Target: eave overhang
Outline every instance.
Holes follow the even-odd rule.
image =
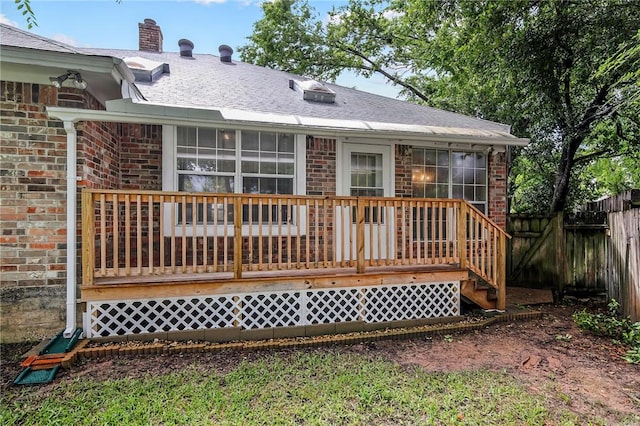
[[[302,134],[310,134],[320,137],[346,137],[376,139],[384,139],[394,141],[431,141],[492,146],[526,146],[530,140],[523,138],[519,138],[504,132],[474,129],[363,121],[319,118],[248,111],[226,108],[194,108],[143,102],[134,103],[128,100],[106,102],[107,111],[75,109],[56,107],[46,107],[50,116],[65,121],[102,121],[146,124],[230,127],[270,131],[274,130]]]
[[[101,101],[120,99],[127,97],[144,100],[143,96],[134,83],[135,77],[122,59],[109,56],[89,55],[78,53],[58,52],[3,45],[0,48],[1,56],[0,67],[2,71],[2,79],[8,81],[15,81],[49,85],[49,77],[54,77],[65,72],[70,69],[80,72],[84,80],[88,81],[88,90]]]

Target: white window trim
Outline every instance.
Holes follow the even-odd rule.
[[[162,191],[178,192],[177,150],[177,126],[171,125],[163,125],[162,136]],[[306,195],[306,136],[302,134],[294,134],[295,141],[294,162],[294,195]],[[301,207],[299,220],[294,224],[283,225],[283,229],[291,230],[292,235],[306,235],[306,207]],[[181,224],[172,224],[166,219],[163,231],[165,236],[171,236],[173,227],[173,235],[181,238],[183,229]],[[225,225],[212,225],[207,225],[207,236],[223,235]],[[241,170],[236,169],[234,181],[234,193],[242,194],[242,177]],[[189,224],[186,228],[186,236],[192,236],[194,228],[197,236],[204,236],[204,230],[202,225],[190,226]],[[262,225],[262,235],[268,235],[271,227],[271,235],[278,236],[278,226]],[[240,138],[236,138],[237,143],[236,154],[236,163],[239,167],[241,160]],[[242,224],[242,236],[249,236],[249,224]],[[251,234],[257,236],[261,230],[259,225],[252,225]],[[233,224],[229,224],[226,231],[228,236],[234,236]],[[165,217],[171,217],[170,207],[165,205]],[[236,132],[250,129],[237,128]],[[300,227],[300,233],[298,234],[298,227]]]

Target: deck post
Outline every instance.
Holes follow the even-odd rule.
[[[83,188],[81,197],[82,243],[82,279],[83,285],[92,285],[94,282],[95,258],[95,218],[93,206],[93,192]]]
[[[241,279],[242,275],[242,198],[238,196],[234,200],[234,258],[233,262],[234,278],[237,279]]]
[[[500,310],[505,310],[506,306],[506,235],[500,232],[497,250],[498,266],[496,273],[497,277],[496,281],[498,286],[497,291],[497,295],[496,308]]]
[[[364,202],[359,196],[357,199],[357,213],[356,238],[357,258],[356,271],[361,274],[365,272],[364,251],[365,246],[364,242],[365,238],[364,223]]]
[[[460,268],[467,268],[467,223],[468,207],[465,201],[461,200],[458,218],[457,234],[458,242],[458,247],[460,264]]]

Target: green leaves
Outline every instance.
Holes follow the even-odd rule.
[[[533,200],[514,207],[518,210],[528,210],[532,205],[556,211],[586,200],[600,190],[584,191],[586,181],[581,172],[601,156],[640,153],[637,135],[640,97],[640,9],[633,0],[586,1],[528,0],[503,1],[499,0],[350,0],[348,4],[333,10],[329,16],[320,16],[305,2],[281,0],[263,4],[264,18],[256,23],[249,44],[240,49],[243,60],[332,81],[345,69],[367,77],[378,73],[403,88],[402,93],[408,100],[487,119],[511,124],[514,135],[531,138],[531,148],[520,151],[529,161],[515,162],[513,170],[517,182],[536,182],[522,188],[514,201]],[[603,126],[608,128],[608,138],[602,138]],[[541,191],[538,186],[543,183],[548,187]]]
[[[27,25],[28,29],[32,29],[34,26],[38,26],[34,11],[32,10],[30,0],[15,0],[16,7],[22,14],[25,18]]]

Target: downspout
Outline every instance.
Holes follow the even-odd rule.
[[[76,262],[77,232],[76,228],[77,224],[77,208],[76,204],[77,200],[76,192],[78,179],[76,170],[77,166],[77,133],[74,121],[64,121],[64,128],[67,134],[67,254],[66,269],[67,273],[66,282],[66,327],[63,334],[67,339],[72,336],[76,329]]]

